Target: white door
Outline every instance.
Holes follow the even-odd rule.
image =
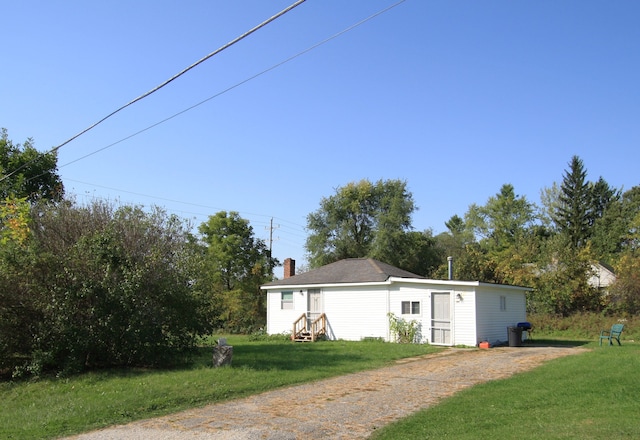
[[[451,345],[451,319],[450,315],[451,301],[451,292],[433,292],[431,295],[431,344]]]
[[[307,316],[309,325],[322,314],[322,295],[320,289],[308,289],[308,307]]]

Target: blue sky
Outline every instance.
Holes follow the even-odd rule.
[[[471,203],[483,204],[506,183],[513,184],[517,193],[539,204],[541,189],[559,181],[574,153],[583,159],[590,181],[603,177],[613,186],[628,189],[639,184],[640,134],[640,3],[633,1],[406,1],[332,40],[245,83],[241,83],[391,5],[395,0],[308,0],[300,6],[59,150],[59,170],[67,192],[83,204],[95,197],[125,204],[157,205],[192,221],[197,226],[219,210],[236,211],[251,222],[257,237],[267,240],[273,217],[273,256],[305,262],[306,215],[318,209],[321,198],[333,195],[337,187],[364,179],[405,179],[419,209],[412,218],[415,230],[445,231],[444,224],[453,214],[464,215]],[[52,148],[289,5],[293,0],[178,1],[146,0],[112,2],[1,0],[3,23],[0,29],[3,68],[0,73],[0,123],[15,143],[32,136],[41,151]],[[122,140],[207,99],[203,104],[130,138]]]

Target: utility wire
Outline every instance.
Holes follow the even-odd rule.
[[[406,1],[407,0],[401,0],[393,4],[326,38],[270,67],[255,74],[205,99],[170,116],[101,148],[64,164],[59,167],[60,168],[67,166],[112,147],[136,136],[181,115],[214,99],[233,90],[238,87],[269,72],[319,47],[382,14]]]
[[[66,179],[73,182],[102,188],[133,195],[184,205],[216,211],[235,211],[233,210],[196,203],[188,202],[136,192],[94,184],[72,179]],[[295,227],[285,224],[279,224],[280,227],[287,228],[297,232],[304,231],[305,226],[299,224],[285,219],[266,214],[262,214],[244,211],[238,211],[240,214],[252,217],[264,217],[297,226]],[[206,217],[211,214],[189,212],[181,210],[172,209],[171,212],[186,212],[198,216]],[[268,221],[251,220],[255,224],[269,225]],[[302,238],[306,237],[292,232],[283,230],[285,233]],[[106,198],[92,195],[88,197],[95,199],[110,200]],[[82,196],[80,193],[75,196]]]
[[[407,0],[401,0],[363,19],[295,54],[276,64],[233,85],[195,104],[153,124],[92,152],[59,166],[61,168],[70,165],[114,146],[132,138],[183,114],[212,100],[226,93],[283,65],[311,51],[348,32],[395,7]],[[122,192],[145,196],[173,202],[177,202],[175,200],[163,199],[159,197],[150,196],[124,190],[116,190]],[[84,182],[78,182],[95,186],[101,186]],[[30,179],[40,177],[44,173]],[[12,174],[19,170],[15,170]],[[73,181],[73,179],[66,179]]]
[[[55,152],[64,146],[95,127],[122,110],[154,93],[176,79],[205,61],[233,45],[255,32],[286,13],[303,3],[306,0],[297,0],[296,2],[281,11],[243,34],[202,58],[173,76],[159,85],[122,106],[59,145],[49,150],[46,154]],[[39,156],[24,164],[12,172],[0,178],[0,182],[2,182],[39,158]]]

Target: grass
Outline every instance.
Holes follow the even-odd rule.
[[[613,324],[620,323],[626,325],[622,336],[627,340],[640,340],[640,316],[609,316],[599,313],[582,312],[568,317],[564,317],[542,314],[531,314],[526,318],[534,325],[534,336],[538,334],[558,338],[573,338],[589,340],[597,339],[601,329],[610,329]]]
[[[293,344],[287,341],[251,341],[248,337],[228,336],[228,343],[234,346],[233,368],[211,368],[211,348],[204,348],[191,365],[171,370],[118,370],[89,373],[66,379],[47,378],[31,382],[0,382],[0,439],[53,438],[178,411],[228,399],[237,398],[280,387],[383,366],[397,359],[437,351],[435,347],[385,343],[378,341],[352,342],[339,341],[310,344]],[[640,366],[640,344],[633,342],[625,329],[621,347],[599,347],[597,343],[598,325],[589,320],[583,320],[583,330],[559,331],[534,331],[535,345],[579,345],[593,350],[586,353],[553,360],[534,370],[503,380],[485,383],[463,391],[433,407],[379,430],[372,439],[466,439],[489,438],[512,439],[597,439],[640,438],[637,374]],[[589,338],[580,337],[581,332],[588,332]]]
[[[434,352],[438,348],[421,345],[393,344],[376,341],[358,342],[333,341],[308,344],[295,344],[288,341],[250,341],[248,337],[228,336],[227,342],[234,346],[233,367],[211,368],[211,348],[203,348],[198,358],[188,366],[171,370],[115,370],[89,373],[66,379],[47,378],[31,382],[0,382],[0,399],[2,406],[0,413],[0,439],[12,439],[53,438],[82,432],[107,426],[165,414],[224,400],[241,397],[285,386],[384,366],[397,359]]]
[[[640,368],[640,345],[623,341],[623,346],[599,347],[597,342],[582,343],[593,350],[585,353],[553,360],[534,370],[514,376],[508,379],[484,383],[463,391],[433,407],[385,427],[371,437],[376,440],[400,439],[607,439],[640,438],[640,401],[638,397],[638,372]]]

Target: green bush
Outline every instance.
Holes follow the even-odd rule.
[[[189,262],[194,257],[188,244],[189,235],[181,221],[158,210],[149,213],[134,207],[114,208],[103,202],[95,202],[87,207],[77,207],[70,203],[46,206],[33,212],[30,240],[22,246],[16,246],[9,252],[4,246],[0,258],[3,270],[0,276],[0,286],[14,292],[12,308],[0,308],[0,339],[7,341],[0,346],[3,372],[13,371],[13,377],[38,376],[47,370],[66,375],[89,369],[112,366],[151,366],[170,363],[178,355],[186,353],[195,346],[198,335],[208,331],[203,314],[204,304],[199,293],[189,283],[194,277]]]

